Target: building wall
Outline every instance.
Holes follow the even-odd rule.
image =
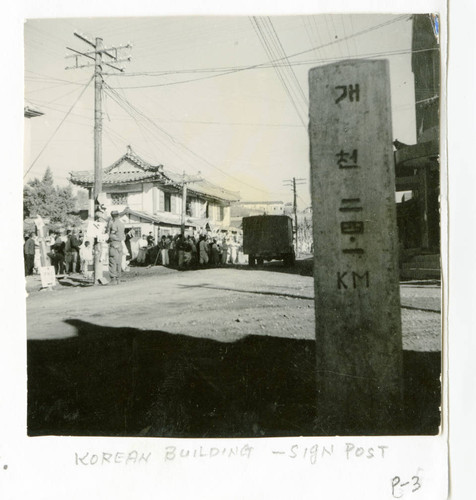
[[[134,192],[128,193],[128,199],[129,207],[134,210],[142,211],[142,191],[138,192]]]
[[[413,51],[412,58],[412,70],[414,74],[414,80],[416,104],[416,114],[417,142],[422,142],[426,140],[437,140],[439,135],[439,122],[440,66],[440,54],[438,42],[433,31],[432,22],[429,15],[425,14],[413,15],[412,47]],[[437,49],[432,51],[428,48]]]
[[[141,186],[143,186],[142,197],[142,211],[147,213],[154,214],[154,188],[153,183],[145,183]]]
[[[165,212],[165,192],[160,186],[160,184],[148,183],[136,184],[112,186],[108,185],[104,186],[104,191],[106,195],[106,200],[105,204],[108,211],[115,210],[122,211],[128,207],[134,210],[151,214],[159,214]],[[191,216],[197,218],[205,218],[207,209],[208,209],[208,217],[212,222],[221,224],[226,226],[230,226],[231,214],[230,205],[226,206],[218,202],[207,201],[196,196],[192,196],[189,200],[191,211]],[[180,215],[182,211],[182,197],[180,193],[170,194],[171,200],[171,210],[169,213]],[[149,227],[153,227],[152,223]]]
[[[106,199],[105,204],[108,211],[115,210],[121,211],[128,207],[137,210],[143,210],[143,198],[142,185],[140,184],[135,185],[121,186],[122,185],[114,186],[107,185],[103,187],[103,190],[106,195]],[[124,203],[116,203],[113,198],[121,195],[124,195]]]
[[[228,206],[224,208],[224,218],[222,222],[224,226],[230,226],[231,224],[231,210],[230,206]]]
[[[181,212],[181,207],[182,203],[181,196],[175,194],[171,194],[171,213],[176,214],[180,214]]]

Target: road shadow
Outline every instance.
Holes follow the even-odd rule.
[[[258,437],[316,435],[335,435],[337,430],[321,424],[316,409],[314,341],[252,335],[231,343],[158,331],[105,327],[78,320],[67,320],[77,331],[77,336],[63,339],[28,340],[28,435],[33,436],[42,435],[204,437]],[[375,434],[434,434],[438,432],[439,418],[439,358],[431,353],[405,353],[406,417],[395,427],[375,430]],[[359,434],[359,422],[351,422],[345,434]]]
[[[309,297],[304,295],[292,294],[288,293],[274,292],[259,290],[246,290],[234,288],[222,287],[218,286],[214,286],[208,283],[201,283],[203,284],[190,285],[180,284],[178,288],[202,288],[206,289],[227,291],[239,293],[272,296],[284,297],[298,299],[314,301],[314,297]]]
[[[306,276],[313,276],[313,257],[296,260],[294,265],[290,266],[283,263],[283,261],[278,261],[274,260],[269,262],[266,262],[261,265],[250,266],[247,264],[227,265],[227,267],[231,267],[247,271],[254,271],[258,270],[263,271],[276,272]]]
[[[250,266],[244,263],[234,264],[226,263],[228,264],[212,265],[208,264],[204,265],[193,264],[188,266],[180,267],[176,265],[169,265],[168,268],[181,272],[198,271],[210,269],[236,269],[244,271],[256,271],[256,270],[308,276],[313,276],[313,257],[296,260],[295,264],[291,266],[286,265],[281,261],[274,260],[269,262],[266,262],[261,265]]]

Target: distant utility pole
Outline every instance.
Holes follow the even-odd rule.
[[[185,225],[186,211],[187,189],[187,184],[194,182],[198,182],[204,179],[200,177],[193,177],[195,178],[190,177],[186,178],[185,170],[183,171],[182,178],[182,199],[181,222],[181,234],[184,235],[185,233]],[[200,175],[200,171],[199,174]]]
[[[67,69],[76,69],[90,67],[94,67],[95,91],[94,126],[94,184],[91,203],[90,204],[90,219],[94,219],[99,202],[98,198],[102,191],[102,104],[103,66],[107,66],[120,72],[124,72],[124,68],[115,66],[117,63],[131,60],[130,56],[120,59],[118,53],[119,50],[132,48],[131,44],[121,46],[104,48],[103,38],[96,37],[94,42],[87,37],[74,31],[74,35],[82,41],[92,47],[92,51],[83,52],[67,47],[67,49],[73,53],[66,56],[66,58],[75,58],[75,65],[64,68]],[[94,248],[95,253],[94,266],[94,283],[97,284],[102,274],[100,270],[100,244],[95,237]],[[85,58],[94,61],[94,63],[80,64],[81,58]]]
[[[292,179],[284,180],[283,184],[288,187],[291,187],[293,191],[293,209],[295,225],[295,232],[296,250],[296,254],[300,253],[299,252],[298,245],[298,230],[297,207],[297,195],[296,186],[301,185],[306,183],[306,179],[298,178],[293,177]]]
[[[124,68],[115,66],[117,63],[131,60],[131,55],[120,59],[118,51],[132,48],[131,44],[121,46],[105,48],[101,37],[96,37],[94,42],[87,37],[74,31],[74,35],[82,41],[92,47],[94,50],[86,52],[82,52],[68,47],[66,49],[74,53],[66,56],[66,58],[75,58],[75,65],[64,68],[67,69],[77,69],[89,67],[94,67],[95,87],[94,131],[94,180],[93,197],[95,205],[102,190],[102,102],[103,66],[107,66],[120,72],[124,72]],[[82,57],[94,61],[93,63],[81,64]],[[94,219],[95,206],[90,208],[90,217]]]

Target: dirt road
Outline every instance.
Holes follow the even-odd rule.
[[[128,327],[146,330],[158,330],[227,342],[233,342],[247,335],[266,335],[289,338],[314,339],[313,278],[297,274],[277,272],[278,267],[261,270],[250,270],[246,267],[210,269],[183,272],[157,267],[149,270],[132,268],[120,286],[67,287],[51,292],[32,293],[27,300],[28,339],[41,339],[64,338],[76,335],[76,329],[69,320],[82,320],[99,326]],[[440,290],[438,286],[401,285],[403,337],[403,349],[419,351],[440,351]]]
[[[316,405],[313,277],[287,272],[281,267],[266,266],[262,269],[236,268],[212,269],[182,272],[157,267],[130,271],[119,286],[73,287],[59,286],[57,290],[40,292],[34,278],[29,278],[28,287],[32,291],[27,299],[28,351],[28,431],[30,435],[168,436],[179,437],[233,437],[313,435],[332,435],[336,433],[331,422],[322,421]],[[440,397],[439,287],[433,286],[402,286],[403,352],[403,391],[402,416],[398,422],[384,429],[367,429],[354,422],[338,433],[352,434],[429,434],[438,432]]]

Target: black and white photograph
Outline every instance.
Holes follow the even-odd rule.
[[[323,498],[446,498],[450,487],[448,430],[457,421],[447,406],[465,390],[449,383],[460,367],[447,344],[463,341],[468,324],[458,313],[469,300],[455,301],[450,282],[465,279],[452,264],[458,235],[453,219],[465,224],[460,206],[471,183],[459,196],[450,180],[463,172],[451,155],[457,131],[448,98],[448,30],[447,10],[427,0],[405,10],[326,8],[289,11],[191,8],[186,10],[106,9],[32,9],[16,19],[22,55],[10,72],[18,74],[24,115],[10,122],[20,140],[11,144],[23,160],[5,176],[6,201],[13,192],[19,219],[8,227],[16,259],[4,261],[4,301],[16,320],[5,317],[6,370],[4,400],[12,405],[0,446],[0,471],[16,489],[6,489],[13,499],[34,491],[20,482],[20,456],[34,483],[57,473],[59,483],[39,489],[39,498],[159,498],[319,498],[309,485],[323,484]],[[468,392],[460,408],[475,406]],[[217,476],[216,488],[206,493],[210,481]],[[470,256],[469,247],[460,244],[461,255]]]
[[[91,19],[28,19],[25,24],[25,88],[24,253],[27,296],[28,435],[61,435],[180,437],[245,437],[439,434],[441,397],[440,112],[440,55],[438,14],[388,15],[330,15]]]

